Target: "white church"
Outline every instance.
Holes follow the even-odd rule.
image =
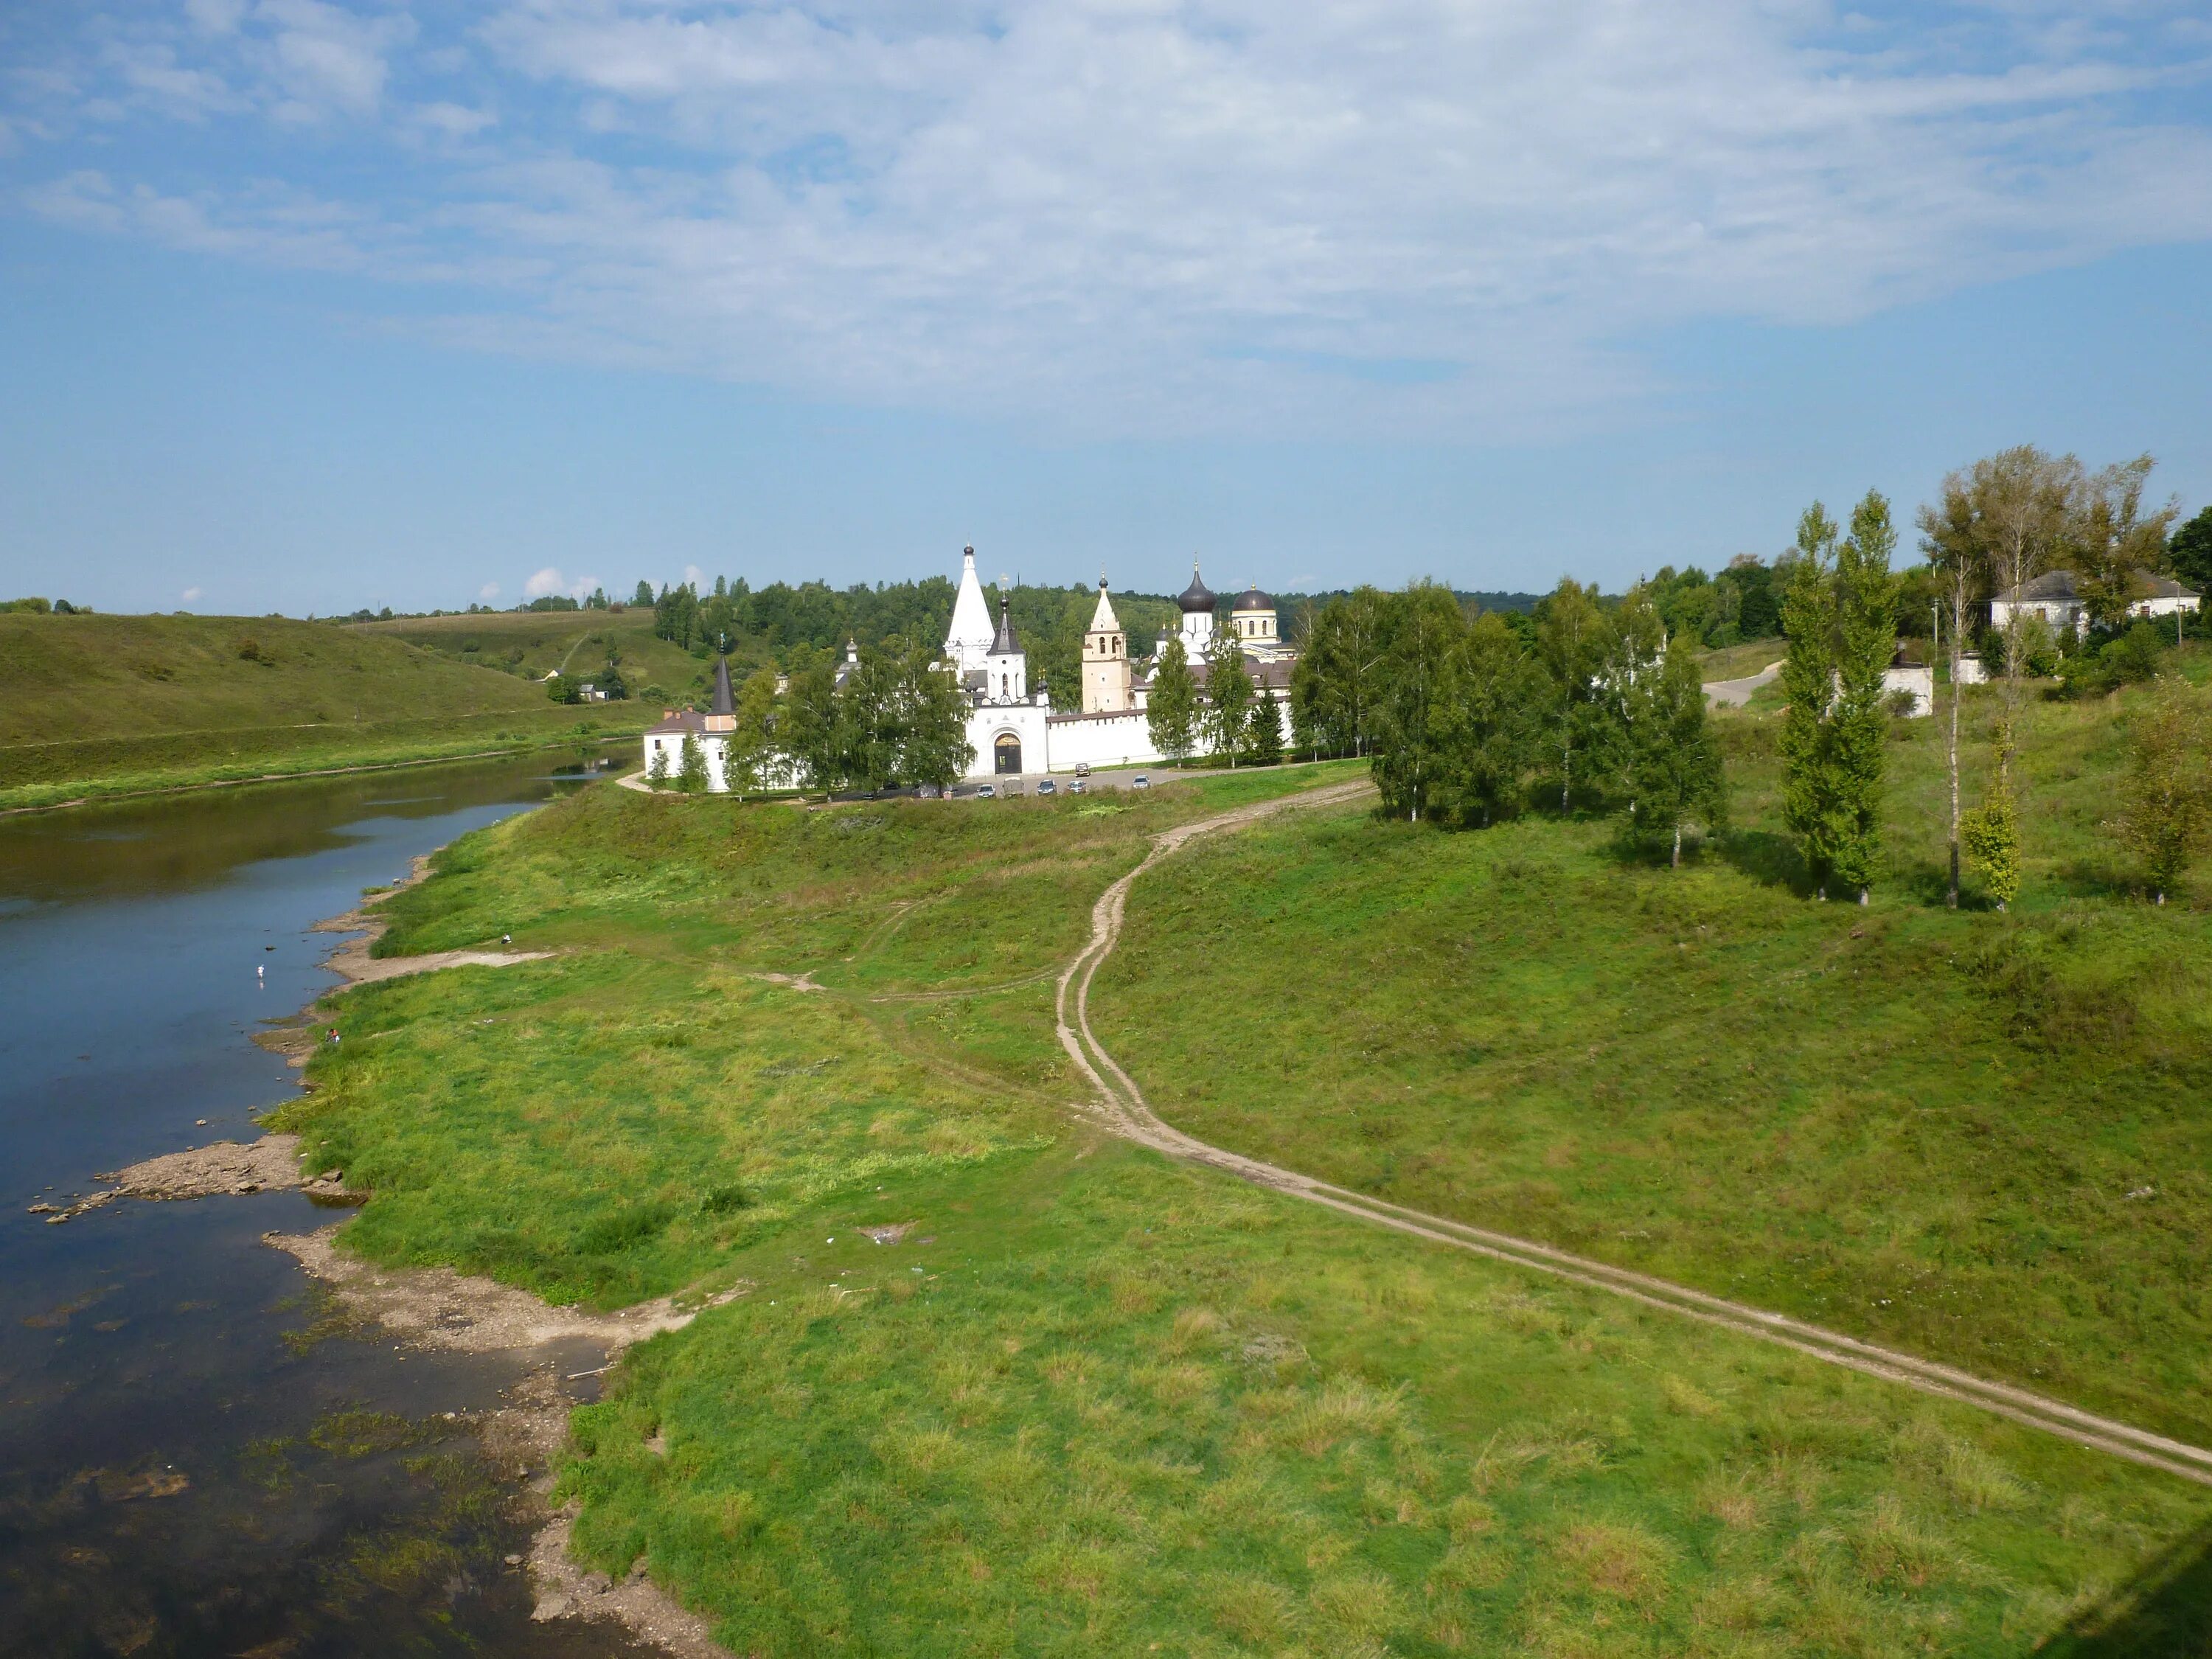
[[[1026,655],[1014,634],[1006,597],[1000,595],[995,623],[977,574],[974,548],[963,549],[963,563],[944,653],[946,667],[958,674],[971,703],[967,734],[974,754],[968,776],[972,779],[1071,770],[1080,763],[1096,767],[1152,764],[1164,759],[1152,741],[1146,712],[1152,681],[1130,655],[1127,635],[1115,611],[1103,576],[1081,652],[1081,710],[1054,714],[1044,686],[1030,687]],[[1287,741],[1289,678],[1296,653],[1281,641],[1274,600],[1253,587],[1233,601],[1230,620],[1257,690],[1273,700]],[[1181,626],[1159,638],[1158,652],[1178,636],[1201,690],[1208,672],[1205,659],[1216,629],[1218,597],[1205,586],[1194,562],[1192,583],[1179,597]]]
[[[963,550],[963,562],[941,665],[958,677],[969,702],[969,780],[1070,770],[1080,764],[1099,767],[1155,764],[1165,759],[1152,744],[1146,713],[1152,679],[1129,655],[1127,634],[1115,615],[1103,576],[1082,650],[1080,712],[1054,713],[1043,685],[1034,686],[1002,592],[995,621],[980,581],[972,546]],[[727,792],[726,748],[736,725],[734,697],[726,658],[718,658],[708,710],[670,710],[644,734],[644,757],[648,777],[673,777],[679,771],[685,739],[695,741],[705,763],[708,793]],[[1271,699],[1287,742],[1289,678],[1297,654],[1281,640],[1273,599],[1254,586],[1232,600],[1229,621],[1257,692]],[[1201,692],[1209,672],[1205,659],[1217,625],[1218,597],[1205,586],[1194,562],[1191,585],[1179,596],[1180,625],[1160,636],[1153,659],[1178,637]],[[763,780],[771,787],[790,787],[787,776]],[[851,647],[839,681],[853,665]]]

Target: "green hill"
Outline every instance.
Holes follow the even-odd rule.
[[[447,659],[399,640],[355,629],[282,618],[13,614],[0,614],[0,809],[103,793],[437,757],[555,741],[585,732],[634,729],[645,715],[641,702],[571,708],[550,702],[541,688],[515,676]]]
[[[589,678],[605,665],[611,651],[640,701],[682,700],[706,687],[712,661],[655,636],[649,608],[615,611],[503,612],[395,619],[349,625],[343,632],[355,638],[399,641],[441,661],[536,681],[556,671]]]

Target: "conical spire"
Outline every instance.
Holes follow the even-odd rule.
[[[1009,597],[1002,592],[1000,597],[999,622],[990,653],[994,655],[1010,655],[1018,653],[1019,648],[1011,620]]]
[[[714,715],[731,716],[734,715],[734,700],[726,654],[720,654],[717,658],[714,680],[709,712]]]
[[[1094,634],[1116,633],[1121,631],[1121,625],[1109,598],[1107,578],[1103,572],[1100,580],[1097,603],[1088,629]]]
[[[945,655],[964,670],[980,668],[991,648],[994,631],[989,609],[976,572],[975,550],[970,546],[963,548],[963,561],[945,648]]]

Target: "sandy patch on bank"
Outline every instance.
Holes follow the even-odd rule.
[[[386,899],[426,879],[431,870],[432,854],[416,855],[405,878],[343,915],[314,924],[313,931],[358,934],[336,949],[322,965],[340,975],[349,985],[372,982],[439,969],[463,966],[501,967],[550,957],[550,951],[454,951],[384,958],[372,957],[370,951],[391,924],[379,908]]]
[[[302,1235],[264,1234],[264,1243],[292,1255],[310,1275],[329,1285],[351,1310],[375,1319],[401,1338],[423,1346],[476,1353],[531,1351],[564,1342],[584,1341],[600,1350],[605,1370],[631,1345],[662,1332],[681,1329],[707,1309],[736,1300],[753,1288],[745,1281],[702,1298],[664,1297],[608,1314],[551,1305],[526,1291],[445,1267],[416,1269],[379,1267],[339,1253],[335,1226]],[[621,1581],[578,1565],[568,1554],[574,1510],[550,1511],[555,1467],[567,1442],[568,1413],[574,1405],[550,1358],[506,1395],[506,1403],[479,1421],[485,1452],[495,1464],[515,1467],[542,1521],[527,1560],[538,1595],[532,1618],[611,1620],[683,1659],[728,1659],[727,1651],[713,1640],[709,1622],[687,1610],[645,1577],[641,1561]]]
[[[337,1170],[303,1180],[298,1167],[300,1141],[296,1135],[273,1133],[249,1144],[222,1140],[205,1146],[162,1155],[95,1178],[116,1183],[109,1189],[92,1194],[64,1209],[37,1203],[30,1212],[46,1215],[49,1224],[57,1224],[120,1198],[169,1200],[216,1195],[246,1195],[264,1191],[301,1189],[313,1196],[337,1201],[356,1201],[362,1195],[349,1192]]]

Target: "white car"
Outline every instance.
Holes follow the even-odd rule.
[[[1133,789],[1146,789],[1151,787],[1149,780],[1146,775],[1139,774],[1133,779],[1130,787]]]

